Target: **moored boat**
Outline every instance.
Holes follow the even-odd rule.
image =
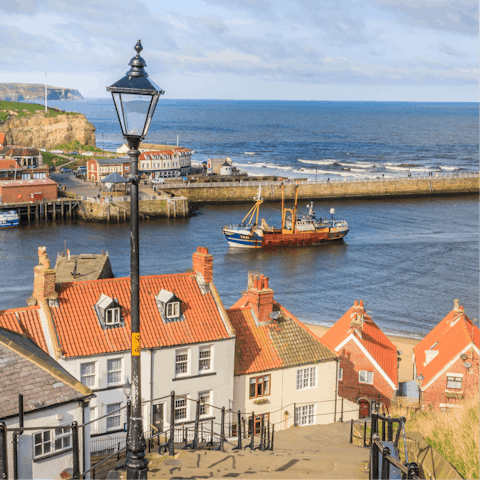
[[[284,204],[283,185],[282,188],[282,224],[280,229],[270,225],[262,218],[259,225],[259,208],[263,200],[261,196],[261,188],[259,188],[258,195],[254,199],[256,203],[239,224],[227,225],[222,229],[230,246],[246,248],[272,248],[288,246],[301,246],[314,245],[330,241],[343,240],[349,231],[347,222],[343,220],[334,220],[335,209],[330,209],[331,219],[316,218],[313,208],[313,202],[310,203],[307,215],[297,216],[297,210],[298,186],[295,192],[295,203],[292,209],[285,208]]]
[[[4,211],[0,211],[0,228],[15,227],[19,226],[19,216],[17,210],[6,210]]]

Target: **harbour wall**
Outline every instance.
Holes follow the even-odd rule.
[[[78,206],[78,216],[84,220],[106,222],[122,222],[127,221],[130,217],[130,204],[129,197],[116,197],[112,200],[106,199],[102,202],[95,198],[81,197],[77,196]],[[171,218],[182,217],[188,217],[189,213],[189,205],[187,199],[183,197],[167,198],[169,197],[157,197],[153,198],[139,199],[139,211],[140,219],[145,219],[163,217]]]
[[[261,194],[265,201],[281,201],[283,183],[285,200],[294,200],[295,188],[298,184],[298,198],[302,200],[356,198],[384,198],[416,196],[437,196],[475,194],[479,192],[479,172],[463,175],[427,176],[417,177],[366,179],[355,179],[314,182],[298,182],[292,181],[278,182],[233,182],[211,183],[193,183],[189,185],[167,184],[162,187],[163,192],[187,198],[189,204],[250,202],[257,195],[258,187],[262,187]]]

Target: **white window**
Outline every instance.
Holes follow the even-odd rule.
[[[120,358],[118,359],[114,359],[108,360],[108,364],[107,381],[108,385],[121,383],[122,379],[122,359]]]
[[[110,308],[105,311],[106,316],[105,317],[105,321],[106,325],[112,325],[119,324],[120,322],[120,308]]]
[[[296,407],[295,412],[296,424],[302,426],[309,425],[313,425],[315,422],[315,404],[310,404],[312,405],[307,405]]]
[[[91,421],[97,418],[97,407],[90,407],[90,421]],[[94,422],[90,424],[90,434],[95,433],[97,433],[98,429],[97,426],[98,422]]]
[[[175,420],[182,420],[187,419],[187,400],[186,396],[182,396],[180,397],[175,397]]]
[[[309,367],[297,370],[297,390],[299,390],[316,387],[316,367]]]
[[[460,376],[447,376],[447,389],[462,389],[462,377]]]
[[[373,372],[365,371],[366,370],[361,370],[359,373],[359,383],[373,384]]]
[[[200,400],[200,415],[209,415],[210,413],[211,397],[211,392],[209,391],[207,392],[200,392],[198,396]]]
[[[176,375],[180,375],[188,373],[188,350],[182,350],[176,352],[176,372],[175,370]]]
[[[340,381],[344,380],[343,379],[343,369],[341,368],[339,368],[338,379]]]
[[[175,318],[179,317],[179,313],[180,309],[179,302],[172,302],[167,304],[167,318]]]
[[[51,440],[52,435],[50,430],[39,432],[34,434],[34,457],[37,457],[51,453],[53,452],[52,445],[52,438]]]
[[[107,429],[119,428],[120,424],[120,418],[121,412],[119,411],[107,417],[106,416],[107,422]],[[113,403],[115,404],[110,404],[106,405],[107,409],[106,413],[109,414],[118,410],[121,408],[121,403]]]
[[[88,387],[95,387],[96,383],[96,362],[90,362],[88,363],[81,364],[81,383]]]
[[[212,370],[211,369],[211,347],[203,347],[205,348],[200,348],[199,353],[199,371],[200,373],[208,371]]]
[[[34,439],[34,458],[40,457],[46,455],[68,449],[71,447],[71,428],[59,427],[52,430],[48,430],[41,432],[34,433],[33,437]]]
[[[64,450],[71,447],[71,429],[69,428],[59,427],[55,429],[55,451]]]

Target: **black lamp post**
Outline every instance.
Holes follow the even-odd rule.
[[[139,305],[139,240],[138,217],[138,186],[139,182],[138,171],[139,144],[146,135],[152,119],[159,96],[165,92],[149,79],[144,68],[146,64],[140,53],[143,49],[139,39],[134,49],[137,53],[129,63],[131,67],[126,76],[107,88],[112,94],[123,135],[128,142],[131,171],[130,182],[130,236],[131,258],[131,404],[131,418],[128,426],[127,441],[127,453],[126,466],[128,479],[147,479],[147,463],[144,457],[146,446],[142,423],[141,396],[140,330]]]

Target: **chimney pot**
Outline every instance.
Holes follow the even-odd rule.
[[[256,275],[254,279],[254,284],[253,288],[256,290],[258,290],[258,278]]]
[[[355,299],[354,306],[358,306],[358,301],[356,300]]]
[[[360,306],[363,307],[364,305],[364,303],[362,299],[360,302]]]
[[[268,289],[269,288],[268,281],[269,283],[269,278],[267,277],[265,277],[265,289]]]

